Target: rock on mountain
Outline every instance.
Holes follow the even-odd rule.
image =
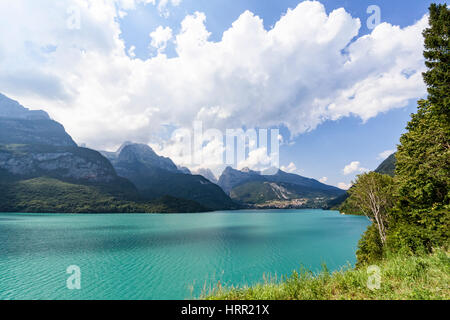
[[[164,197],[150,201],[142,199],[137,189],[129,180],[118,176],[110,161],[98,152],[85,148],[79,148],[60,124],[50,119],[44,111],[31,111],[23,107],[18,103],[0,94],[0,212],[28,212],[91,213],[163,212],[198,212],[208,210],[196,202],[169,197]],[[131,161],[151,162],[156,159],[161,166],[166,166],[169,170],[173,169],[173,164],[170,160],[162,159],[151,154],[135,152],[129,153],[124,152],[122,157]]]
[[[177,169],[182,173],[191,175],[192,173],[187,167],[177,166]]]
[[[11,99],[0,93],[0,118],[6,118],[28,120],[50,120],[49,115],[45,111],[39,110],[30,110],[24,107],[17,102]]]
[[[114,163],[127,163],[131,164],[136,163],[140,163],[149,167],[155,167],[166,170],[170,172],[179,172],[178,168],[173,162],[170,158],[163,157],[156,154],[148,145],[142,144],[135,144],[127,142],[120,147],[115,153],[108,153],[102,152],[108,159]]]
[[[263,181],[267,181],[259,172],[251,170],[247,168],[242,170],[243,171],[236,170],[231,167],[227,167],[223,172],[218,181],[218,185],[228,194],[230,194],[231,190],[235,187],[243,184],[248,182]]]
[[[170,159],[158,156],[148,145],[138,144],[129,144],[119,150],[110,159],[119,176],[126,178],[133,182],[143,196],[149,199],[152,199],[163,196],[172,196],[184,199],[195,201],[208,208],[213,210],[230,209],[234,209],[238,207],[223,191],[220,187],[201,176],[181,173]]]
[[[263,208],[287,208],[310,207],[323,207],[330,199],[334,199],[346,192],[335,187],[326,185],[316,180],[307,178],[294,174],[287,173],[280,170],[274,175],[262,175],[258,172],[247,169],[239,171],[228,167],[219,179],[219,185],[226,190],[230,190],[229,194],[231,198],[241,203]]]
[[[336,187],[324,184],[314,179],[308,178],[295,174],[285,172],[281,170],[278,170],[277,174],[265,176],[268,181],[273,182],[283,183],[287,183],[302,187],[307,188],[314,190],[321,190],[329,192],[332,194],[340,194],[344,193],[342,190]]]
[[[210,169],[204,168],[200,168],[202,169],[199,169],[194,172],[193,173],[197,175],[201,175],[202,176],[211,182],[217,185],[218,181],[216,177]]]
[[[62,125],[50,119],[47,113],[43,111],[32,111],[22,106],[17,102],[8,98],[0,93],[0,144],[35,144],[59,146],[69,146],[76,147],[75,143],[67,133]]]
[[[119,178],[110,162],[96,151],[84,148],[79,148],[72,139],[65,131],[62,125],[50,119],[47,113],[43,111],[31,111],[5,96],[0,94],[0,169],[7,173],[21,177],[37,177],[42,175],[74,180],[81,180],[92,183],[109,183]]]
[[[29,177],[47,176],[67,179],[84,181],[92,183],[110,183],[118,179],[116,172],[108,160],[95,151],[88,149],[75,147],[32,145],[0,145],[0,168],[11,174],[21,177]]]

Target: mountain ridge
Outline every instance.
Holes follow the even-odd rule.
[[[200,168],[193,172],[192,173],[196,175],[200,175],[202,176],[211,182],[215,184],[218,184],[218,180],[211,170],[207,168]]]
[[[396,153],[393,153],[380,164],[374,171],[378,173],[385,174],[392,176],[396,175],[395,174],[396,160]]]
[[[169,158],[158,156],[148,145],[140,144],[129,144],[116,153],[116,157],[111,159],[112,164],[119,175],[133,182],[136,186],[144,198],[153,199],[162,196],[175,196],[184,199],[195,201],[204,206],[213,210],[220,210],[237,209],[239,206],[230,199],[219,186],[211,182],[202,176],[183,173]]]
[[[45,111],[39,110],[30,110],[22,106],[18,102],[8,98],[4,95],[0,93],[0,144],[36,144],[62,146],[77,146],[71,137],[67,133],[61,124],[51,119]]]
[[[247,168],[239,171],[228,166],[222,174],[219,180],[219,185],[229,194],[231,198],[243,204],[259,208],[289,208],[320,207],[325,206],[326,202],[342,195],[345,191],[333,186],[326,185],[314,179],[303,177],[299,175],[285,172],[279,169],[274,175],[262,175],[257,171],[253,171]]]
[[[0,212],[43,212],[75,213],[84,212],[92,213],[165,212],[202,212],[210,210],[194,201],[164,196],[150,200],[142,199],[135,185],[127,179],[119,176],[110,161],[100,153],[94,150],[78,147],[62,125],[50,119],[46,112],[32,111],[22,106],[17,102],[1,94],[0,101],[0,185],[2,191],[0,195]]]

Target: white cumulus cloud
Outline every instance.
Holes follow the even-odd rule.
[[[369,171],[370,170],[362,167],[359,161],[354,161],[344,167],[343,172],[344,175],[348,175],[356,172],[361,173]]]
[[[297,169],[296,165],[292,162],[287,166],[281,166],[281,168],[280,169],[285,172],[292,173],[293,173],[298,170]]]
[[[338,188],[345,190],[347,190],[351,188],[352,186],[351,182],[350,184],[343,183],[345,182],[341,182],[339,183],[338,184]]]
[[[167,18],[168,17],[170,16],[170,12],[168,8],[169,4],[170,4],[175,7],[180,5],[182,1],[183,0],[159,0],[158,7],[158,9],[161,15]],[[152,0],[155,1],[157,0]]]
[[[319,1],[306,1],[287,11],[271,29],[265,29],[261,18],[246,10],[223,34],[222,38],[215,42],[209,40],[210,34],[205,25],[207,15],[199,12],[186,16],[181,25],[180,33],[170,35],[163,27],[164,37],[152,37],[151,41],[158,48],[164,47],[166,39],[174,38],[177,56],[170,58],[162,54],[144,60],[133,58],[133,50],[127,52],[121,33],[118,17],[125,11],[136,9],[138,3],[157,4],[154,0],[118,0],[112,1],[78,0],[45,1],[17,0],[0,2],[0,88],[6,94],[32,108],[43,108],[64,125],[76,141],[84,141],[89,147],[113,149],[126,140],[149,143],[159,139],[167,127],[190,127],[195,120],[205,119],[205,127],[221,129],[287,126],[293,136],[315,129],[323,121],[354,115],[366,120],[388,110],[405,106],[409,100],[422,97],[426,92],[420,73],[424,71],[422,31],[428,25],[426,16],[409,27],[401,28],[383,22],[368,35],[357,37],[362,23],[341,8],[328,13]],[[80,29],[67,29],[68,7],[79,8]]]
[[[328,178],[327,177],[323,177],[318,180],[322,183],[326,183],[328,180]]]
[[[164,27],[160,26],[156,29],[156,30],[150,33],[151,42],[151,46],[152,46],[157,49],[158,49],[158,52],[163,52],[167,45],[167,42],[171,40],[172,38],[172,29],[169,27],[162,28]]]
[[[275,161],[274,158],[276,155],[268,153],[267,147],[261,147],[253,150],[249,152],[248,157],[237,164],[238,169],[240,170],[244,168],[249,168],[253,170],[260,171],[266,170],[266,169],[270,168]]]

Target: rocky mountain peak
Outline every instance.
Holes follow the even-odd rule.
[[[26,108],[21,105],[16,101],[11,99],[0,93],[0,117],[3,118],[13,119],[32,120],[50,120],[49,115],[45,111],[39,110],[30,110]]]
[[[203,176],[205,178],[211,182],[217,184],[218,182],[217,178],[216,177],[210,169],[206,168],[202,168],[195,171],[194,174]]]
[[[22,106],[18,102],[0,94],[0,144],[33,144],[57,146],[77,146],[72,139],[66,132],[63,126],[57,122],[50,119],[47,113],[39,110],[37,111],[30,110]]]
[[[249,169],[251,168],[246,167],[240,170],[240,171],[244,173],[256,175],[260,175],[261,173],[260,171],[256,171]]]
[[[129,143],[118,150],[117,162],[134,163],[138,162],[145,165],[149,167],[154,167],[162,169],[173,172],[177,172],[178,169],[171,159],[157,155],[151,147],[145,144],[137,144]]]

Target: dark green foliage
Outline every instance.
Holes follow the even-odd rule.
[[[341,207],[349,197],[349,195],[347,192],[335,198],[328,201],[324,207],[325,210],[336,210],[346,213],[345,209],[341,211],[340,209]]]
[[[404,222],[399,222],[401,223],[394,224],[389,231],[388,240],[388,248],[395,252],[401,252],[407,254],[416,254],[426,252],[431,252],[433,247],[431,239],[434,236],[425,228],[423,228],[414,224],[408,224]]]
[[[105,185],[97,185],[91,184],[87,185],[71,183],[52,178],[42,177],[26,180],[8,181],[4,179],[0,180],[0,212],[20,212],[43,213],[165,213],[188,212],[203,212],[208,210],[196,202],[177,199],[169,197],[165,197],[151,201],[141,201],[136,198],[132,200],[124,196],[109,186]]]
[[[433,248],[440,247],[448,248],[449,244],[448,240],[450,235],[450,206],[448,205],[441,208],[436,209],[431,208],[419,210],[407,211],[402,211],[401,209],[395,208],[392,215],[393,219],[388,235],[387,242],[390,250],[414,254],[418,252],[431,252]]]
[[[350,193],[349,192],[347,193],[347,197],[345,200],[339,207],[339,211],[344,214],[359,215],[364,215],[364,214],[358,206],[356,201],[355,200],[355,199],[350,197]],[[348,190],[350,191],[352,189]]]
[[[424,56],[426,60],[425,63],[429,70],[423,74],[424,80],[427,85],[428,94],[428,100],[437,114],[442,115],[444,119],[448,122],[450,116],[449,112],[450,100],[449,96],[450,90],[450,75],[449,71],[450,63],[450,11],[445,4],[438,5],[432,4],[429,10],[429,23],[430,27],[425,30],[423,34],[425,39],[425,47]]]
[[[371,224],[373,225],[369,226],[358,243],[358,249],[356,253],[357,257],[357,266],[368,265],[372,264],[382,259],[383,255],[383,245],[381,241],[379,233],[375,225]]]
[[[412,115],[412,118],[407,127],[408,132],[403,135],[400,140],[401,143],[398,147],[396,173],[399,187],[400,207],[403,211],[407,211],[431,208],[444,205],[449,203],[450,169],[450,122],[440,121],[443,119],[436,114],[428,101],[420,101],[417,113]]]

